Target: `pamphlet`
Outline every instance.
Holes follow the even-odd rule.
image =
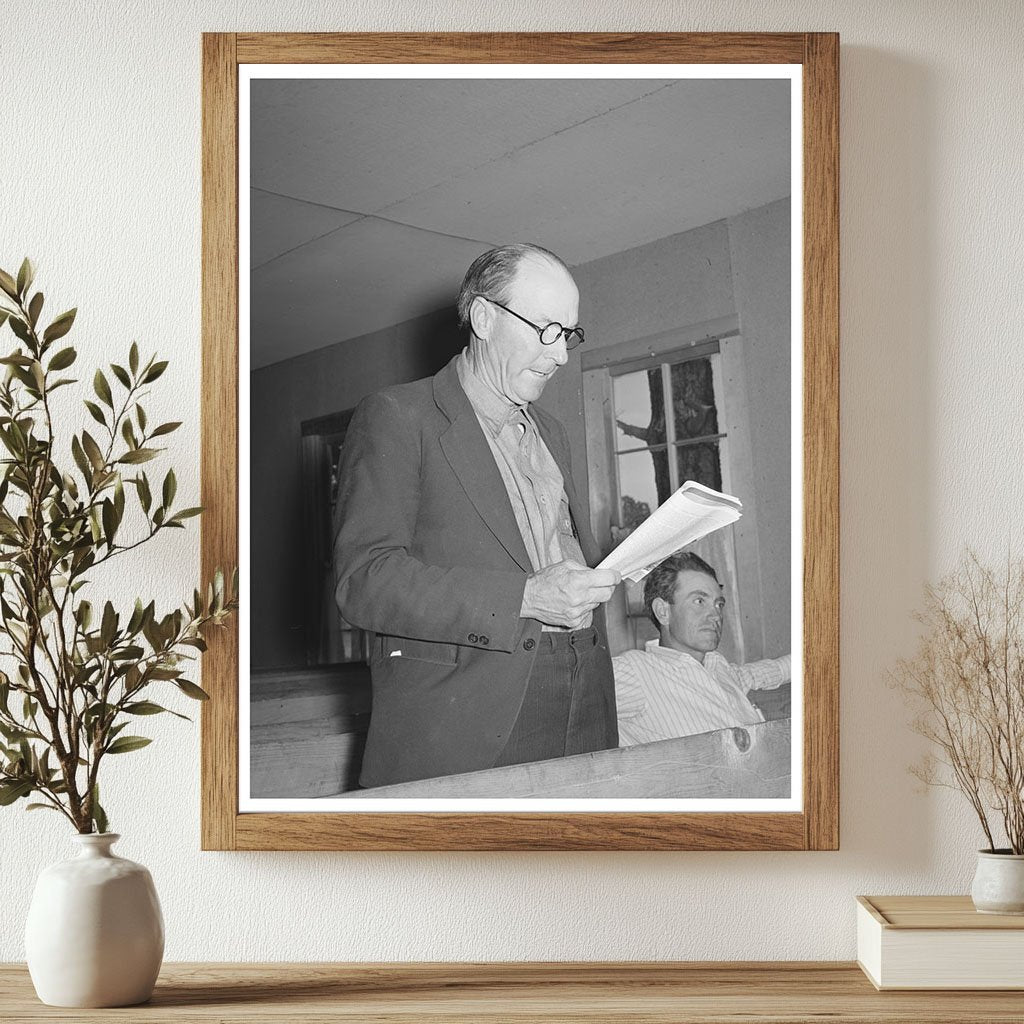
[[[694,481],[686,481],[678,490],[625,538],[596,568],[618,569],[623,578],[638,582],[665,558],[701,538],[741,518],[742,506],[739,499],[704,486]]]

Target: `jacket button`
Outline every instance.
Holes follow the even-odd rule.
[[[479,638],[476,633],[471,633],[467,636],[470,643],[477,643]]]
[[[481,635],[479,639],[481,644],[485,646],[489,645],[489,638],[485,635]]]
[[[531,638],[524,641],[523,645],[524,649],[528,651],[532,651],[535,647],[536,643],[534,639]]]

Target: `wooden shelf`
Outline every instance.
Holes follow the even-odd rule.
[[[1024,992],[877,992],[854,963],[702,963],[330,964],[165,964],[151,1003],[118,1010],[63,1010],[38,1003],[24,964],[0,965],[0,1018],[7,1024],[46,1021],[116,1021],[128,1024],[155,1022],[276,1022],[280,1024],[319,1024],[354,1021],[462,1024],[552,1022],[642,1022],[702,1024],[774,1022],[828,1024],[971,1024],[1019,1024],[1024,1017]]]

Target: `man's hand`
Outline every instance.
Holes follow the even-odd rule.
[[[608,600],[622,578],[615,569],[591,569],[571,561],[564,561],[544,568],[528,577],[522,602],[521,617],[536,619],[545,624],[576,629],[589,625],[593,609]]]

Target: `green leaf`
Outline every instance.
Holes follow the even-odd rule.
[[[178,680],[182,673],[182,669],[171,667],[155,667],[147,670],[147,674],[150,679],[155,680],[174,681]]]
[[[84,400],[84,403],[92,417],[105,428],[107,425],[104,412],[97,404],[89,400]]]
[[[94,545],[99,545],[103,538],[102,526],[100,520],[98,509],[95,506],[90,509],[89,517],[90,531]]]
[[[17,316],[11,315],[8,322],[12,330],[19,339],[26,344],[30,344],[32,340],[32,336],[27,324]]]
[[[117,461],[124,464],[137,464],[149,461],[156,457],[159,453],[157,449],[144,448],[140,448],[127,452],[121,457]]]
[[[34,330],[43,305],[44,297],[42,292],[37,292],[33,297],[29,304],[28,310],[29,314],[29,321]]]
[[[2,327],[5,322],[10,315],[10,311],[2,309],[0,309],[0,327]]]
[[[115,710],[114,705],[107,702],[99,702],[90,706],[85,712],[83,716],[83,721],[88,729],[98,717],[104,716]]]
[[[92,793],[92,819],[98,832],[102,834],[108,832],[108,822],[107,817],[100,803],[98,784],[93,786]]]
[[[28,794],[33,788],[33,784],[32,780],[19,780],[11,782],[0,782],[0,806],[7,806],[14,803],[18,799]]]
[[[139,445],[136,439],[131,419],[125,418],[122,427],[122,435],[126,443],[131,450],[137,449]]]
[[[152,499],[148,479],[144,472],[135,482],[136,483],[141,505],[146,513],[148,514],[152,504]]]
[[[98,444],[86,430],[82,436],[82,444],[92,466],[95,471],[103,470],[105,463],[103,456]]]
[[[19,458],[21,454],[21,449],[17,446],[17,441],[12,431],[0,428],[0,441],[15,459]]]
[[[117,528],[116,514],[112,500],[105,499],[102,504],[102,517],[103,533],[108,545],[112,548]]]
[[[59,812],[59,808],[51,804],[35,802],[33,803],[29,803],[25,808],[26,811],[30,811],[44,809]]]
[[[133,340],[129,354],[129,365],[133,375],[137,373],[139,362],[139,352],[137,344]]]
[[[150,701],[141,701],[126,705],[122,708],[128,714],[145,716],[168,712],[168,709]]]
[[[136,405],[136,416],[140,431],[146,431],[147,419],[144,409],[141,405]]]
[[[143,658],[145,652],[141,647],[134,645],[128,645],[113,652],[111,655],[111,661],[137,661]]]
[[[56,371],[65,369],[74,363],[77,357],[77,351],[72,347],[67,347],[57,352],[50,361],[48,368],[49,371]]]
[[[113,409],[114,405],[113,399],[109,384],[105,376],[101,370],[97,368],[94,378],[93,385],[96,393],[104,403]]]
[[[27,734],[21,729],[16,726],[0,723],[0,735],[3,735],[8,743],[16,743],[24,739]]]
[[[34,267],[29,258],[25,257],[19,269],[16,283],[19,296],[23,296],[31,286],[35,272]]]
[[[140,749],[148,745],[153,741],[149,738],[138,736],[123,736],[116,739],[105,751],[108,754],[116,754],[125,753]]]
[[[122,479],[119,475],[116,479],[114,487],[114,505],[118,526],[123,518],[125,503],[124,489]]]
[[[205,701],[210,699],[208,693],[196,684],[188,680],[180,679],[174,682],[183,693],[193,699],[201,701]]]
[[[176,491],[176,478],[173,469],[168,470],[163,483],[162,492],[162,503],[165,507],[169,507],[173,502]]]
[[[70,331],[75,319],[77,312],[77,308],[73,308],[58,316],[49,326],[44,332],[43,337],[44,342],[48,344],[64,336]]]
[[[203,507],[190,507],[175,513],[173,517],[168,521],[167,525],[177,524],[186,519],[200,515],[203,511]]]
[[[85,480],[91,483],[93,473],[82,446],[77,436],[73,436],[71,446],[73,457],[78,468]]]
[[[8,274],[0,269],[0,288],[11,298],[17,301],[19,297],[17,291],[16,281]]]
[[[159,378],[163,373],[168,365],[168,361],[160,361],[153,364],[144,376],[143,383],[147,384],[152,382]]]
[[[126,629],[129,636],[135,636],[140,629],[144,620],[145,610],[142,600],[137,598],[135,604],[133,611]]]
[[[170,422],[159,425],[152,433],[153,438],[163,436],[172,432],[177,429],[182,425],[181,421],[174,422]]]
[[[160,634],[160,630],[154,620],[152,613],[144,619],[142,630],[145,638],[154,652],[162,650],[164,645]]]
[[[110,364],[111,371],[121,384],[127,389],[131,389],[131,378],[125,369],[121,366],[117,364]]]
[[[117,629],[117,617],[113,606],[110,601],[106,601],[104,607],[100,631],[100,636],[104,647],[109,647],[113,640]]]

